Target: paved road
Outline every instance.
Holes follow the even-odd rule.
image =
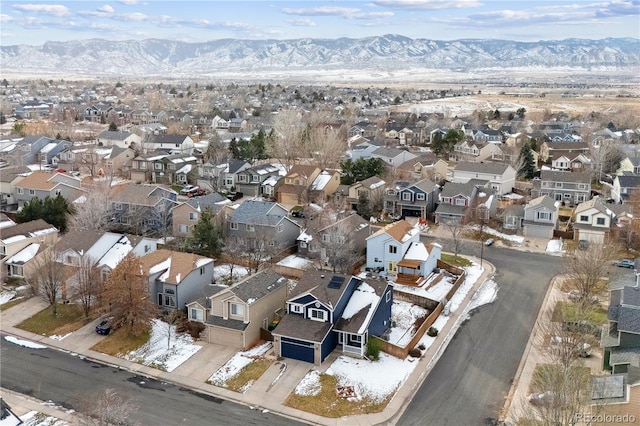
[[[2,387],[46,401],[50,400],[60,406],[72,409],[102,389],[111,388],[132,398],[133,404],[139,408],[132,415],[132,419],[143,425],[175,425],[222,424],[230,426],[269,425],[299,425],[304,424],[268,413],[252,410],[247,407],[170,384],[137,376],[128,372],[82,359],[53,349],[30,349],[7,342],[2,334],[0,360],[0,382]]]
[[[491,424],[495,420],[508,392],[551,279],[560,269],[561,258],[540,254],[529,253],[494,247],[484,248],[484,258],[493,263],[497,269],[495,280],[499,286],[498,298],[493,304],[482,307],[474,313],[472,321],[467,322],[460,328],[400,419],[398,424],[407,426],[420,425],[474,425]],[[473,251],[467,254],[480,255]]]

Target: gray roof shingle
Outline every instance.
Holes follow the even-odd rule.
[[[229,290],[246,303],[251,304],[280,288],[288,283],[288,280],[272,269],[267,269],[247,278],[233,286]]]

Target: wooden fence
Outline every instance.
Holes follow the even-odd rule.
[[[457,279],[454,283],[452,287],[449,291],[446,296],[447,301],[451,300],[451,299],[456,292],[458,290],[462,283],[464,283],[466,276],[466,271],[463,270],[462,273]]]
[[[443,303],[438,303],[435,309],[426,319],[416,331],[415,335],[413,337],[405,347],[401,347],[387,341],[374,337],[373,338],[378,339],[381,344],[381,350],[391,355],[404,360],[408,355],[409,351],[419,344],[418,343],[424,334],[433,324],[439,316],[444,308]]]

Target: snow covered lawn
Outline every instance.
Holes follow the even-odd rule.
[[[277,264],[282,266],[291,268],[305,270],[311,268],[313,265],[313,261],[303,257],[295,255],[290,255],[280,260]]]
[[[37,411],[31,411],[21,416],[22,423],[21,424],[25,426],[64,426],[68,425],[68,423],[55,417],[47,415]]]
[[[553,239],[547,242],[546,252],[551,253],[560,253],[564,252],[562,240],[558,239],[559,240]]]
[[[217,386],[224,387],[228,387],[228,382],[239,374],[244,368],[257,361],[265,361],[264,355],[274,346],[271,342],[266,342],[247,351],[242,352],[238,352],[234,355],[208,379],[208,382]],[[254,380],[251,380],[244,384],[238,389],[233,389],[243,392],[250,387]]]
[[[0,305],[2,305],[12,300],[16,296],[16,292],[14,291],[4,291],[0,292]]]
[[[485,226],[483,232],[497,237],[504,240],[519,244],[522,244],[524,241],[524,237],[516,235],[506,234]],[[480,231],[480,227],[477,225],[475,225],[470,228],[477,231]]]
[[[195,344],[192,337],[186,334],[180,334],[176,332],[176,326],[168,324],[157,319],[153,320],[151,333],[149,342],[139,348],[124,355],[124,359],[163,370],[168,372],[172,371],[179,366],[198,351],[202,347]]]
[[[402,347],[406,346],[414,335],[415,329],[414,325],[417,319],[428,315],[428,310],[420,306],[404,301],[394,300],[392,307],[392,312],[391,316],[392,326],[390,333],[387,340],[394,345]]]
[[[230,277],[230,273],[231,269],[229,264],[222,264],[220,265],[214,266],[214,278],[217,282],[224,283],[228,281],[234,282],[250,274],[249,269],[243,266],[237,265],[233,265],[233,277]]]

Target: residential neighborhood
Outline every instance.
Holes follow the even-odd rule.
[[[514,347],[512,357],[536,364],[519,372],[533,390],[514,403],[519,383],[502,383],[504,404],[526,408],[522,419],[544,418],[558,397],[549,383],[534,382],[545,368],[558,374],[557,365],[588,371],[588,378],[575,393],[581,409],[595,410],[613,402],[632,411],[640,374],[638,328],[640,149],[640,123],[616,122],[549,111],[529,117],[526,109],[476,111],[468,116],[399,109],[401,91],[387,89],[248,84],[230,88],[214,85],[105,82],[90,87],[83,82],[59,81],[33,91],[23,82],[6,82],[2,96],[7,104],[0,142],[0,270],[3,332],[66,350],[87,341],[81,352],[128,367],[143,365],[146,373],[181,383],[197,379],[200,391],[244,404],[273,387],[274,401],[261,403],[266,411],[328,425],[335,418],[388,421],[413,400],[406,388],[419,388],[462,323],[483,304],[495,303],[502,285],[531,285],[519,295],[532,298],[530,314],[519,335],[534,336],[528,345],[537,347],[527,361],[524,338],[503,343]],[[386,364],[395,374],[392,390],[360,381],[354,372],[363,366],[374,372]],[[415,102],[474,96],[467,91],[418,91],[403,94]],[[540,264],[541,281],[530,283],[517,262]],[[540,305],[550,312],[549,331],[531,321]],[[10,321],[23,306],[32,319]],[[557,354],[568,340],[572,349],[564,357]],[[154,92],[153,102],[138,93]],[[605,391],[591,387],[603,382]]]

